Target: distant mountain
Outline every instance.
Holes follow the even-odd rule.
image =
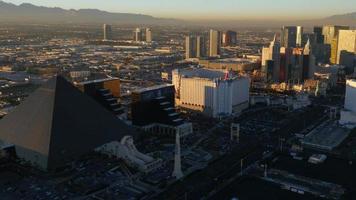
[[[234,20],[204,20],[188,21],[173,19],[158,18],[148,15],[124,13],[114,13],[93,9],[68,10],[56,7],[52,8],[34,5],[27,3],[19,5],[4,2],[0,0],[0,22],[51,23],[75,23],[96,24],[100,23],[117,24],[140,24],[173,25],[198,25],[220,27],[225,27],[229,26],[234,27],[279,27],[283,25],[295,25],[310,26],[328,24],[334,24],[347,25],[356,27],[356,12],[342,15],[337,15],[321,19],[301,20],[288,20],[290,21],[282,20]]]
[[[147,15],[138,14],[120,13],[112,13],[95,9],[66,10],[61,8],[52,8],[40,6],[36,6],[28,3],[24,3],[20,5],[16,5],[11,3],[0,1],[0,22],[30,22],[61,23],[101,23],[124,24],[156,24],[175,23],[179,20],[157,18]]]
[[[307,27],[310,27],[330,24],[331,25],[347,25],[352,28],[356,28],[356,12],[340,15],[336,15],[328,17],[316,19],[291,20],[282,20],[284,19],[278,20],[232,20],[208,21],[210,20],[204,21],[195,21],[195,24],[201,24],[206,26],[210,25],[224,27],[230,26],[233,27],[239,26],[244,27],[259,27],[278,28],[285,25],[289,25],[291,26],[295,25],[299,25]]]
[[[324,19],[321,21],[325,24],[335,24],[344,25],[348,25],[352,27],[356,27],[356,12],[352,12],[354,13],[350,13],[344,14],[331,16]]]
[[[338,15],[331,16],[325,19],[329,20],[356,20],[356,12],[352,12],[354,13],[351,13],[339,15]]]

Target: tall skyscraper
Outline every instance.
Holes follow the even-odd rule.
[[[330,25],[323,26],[323,28],[322,33],[324,37],[324,43],[327,44],[331,44],[333,39],[338,37],[338,34],[340,30],[349,30],[349,27],[347,26],[339,26],[331,25]]]
[[[152,32],[151,28],[146,28],[146,36],[145,34],[146,38],[146,42],[152,42]]]
[[[339,33],[338,38],[337,63],[340,64],[345,65],[347,68],[352,69],[355,67],[356,47],[356,30],[340,30]]]
[[[185,41],[186,59],[193,58],[198,58],[205,57],[206,55],[206,41],[204,36],[186,36]]]
[[[312,48],[310,40],[308,40],[308,41],[304,48],[303,53],[303,66],[302,79],[304,80],[313,78],[315,70],[315,58],[312,52]]]
[[[342,30],[347,30],[350,28],[347,26],[340,26],[328,25],[323,27],[324,44],[326,44],[330,46],[330,63],[335,64],[337,63],[338,45],[338,39],[339,31]]]
[[[316,62],[326,63],[330,62],[331,49],[331,45],[329,44],[325,44],[324,41],[323,27],[319,26],[317,26],[313,28],[314,40],[314,42],[312,42],[313,54],[315,56],[316,60]]]
[[[197,47],[196,56],[199,58],[206,57],[207,50],[206,45],[206,38],[203,36],[197,36],[197,40],[196,38],[197,43]]]
[[[313,28],[313,31],[315,39],[314,39],[316,44],[322,44],[324,43],[323,28],[324,27],[319,27],[317,26]]]
[[[195,58],[197,57],[197,38],[194,36],[186,36],[185,41],[186,59]]]
[[[297,31],[296,40],[296,44],[299,48],[300,47],[302,46],[303,38],[303,27],[301,26],[297,26]]]
[[[273,77],[274,61],[272,60],[268,60],[264,63],[266,63],[263,69],[264,73],[265,73],[266,81],[269,82],[273,82]]]
[[[336,37],[332,39],[330,45],[329,43],[330,47],[330,62],[331,64],[335,64],[337,63],[337,59],[338,45],[338,37]]]
[[[303,69],[304,61],[303,63],[304,53],[304,48],[293,48],[293,52],[291,69],[290,70],[291,78],[294,82],[298,82],[302,80],[303,78]]]
[[[104,24],[103,27],[103,40],[111,40],[112,38],[112,29],[110,25],[106,24]]]
[[[268,71],[266,67],[267,67],[267,62],[268,60],[272,60],[273,62],[273,70],[272,77],[273,81],[279,81],[280,75],[280,45],[277,43],[276,36],[275,34],[273,41],[271,42],[269,47],[267,47],[263,48],[262,53],[262,67],[266,73]]]
[[[137,42],[139,42],[143,40],[143,34],[141,29],[140,28],[136,28],[133,33],[133,40]]]
[[[281,32],[281,39],[280,37],[281,45],[282,47],[291,48],[296,47],[297,39],[297,27],[293,26],[283,26]]]
[[[231,46],[236,44],[237,42],[237,33],[234,31],[227,31],[222,34],[222,42],[223,46]]]
[[[284,82],[288,82],[291,78],[291,73],[293,65],[292,64],[294,61],[293,50],[294,49],[290,48],[281,47],[280,52],[280,81]]]
[[[356,96],[356,80],[354,79],[350,79],[346,81],[346,87],[345,102],[345,106],[344,104],[345,109],[349,110],[356,113],[356,100],[355,102]]]
[[[216,57],[220,55],[221,47],[221,40],[222,42],[221,36],[221,32],[216,30],[210,30],[209,52],[209,56],[212,57]]]

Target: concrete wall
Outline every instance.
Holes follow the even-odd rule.
[[[355,112],[356,112],[356,80],[347,80],[346,89],[345,105],[345,109]]]
[[[179,100],[178,105],[191,109],[195,110],[202,111],[209,116],[216,117],[221,114],[231,114],[234,106],[249,102],[249,78],[237,78],[239,79],[224,81],[226,80],[214,80],[194,78],[182,78],[182,76],[179,80],[175,79],[172,81],[175,85],[179,95]]]

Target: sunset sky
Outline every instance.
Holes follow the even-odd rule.
[[[54,7],[60,7],[68,9],[92,8],[115,12],[136,13],[152,15],[158,17],[188,19],[216,19],[218,20],[225,19],[304,19],[321,18],[327,16],[338,14],[342,14],[356,11],[356,5],[355,0],[268,0],[5,0],[5,2],[20,4],[25,2],[43,6]]]

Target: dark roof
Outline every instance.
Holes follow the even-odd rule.
[[[123,136],[130,135],[135,135],[136,131],[117,118],[93,99],[81,92],[75,87],[61,76],[57,76],[49,81],[31,95],[19,106],[15,110],[0,121],[0,140],[8,142],[42,154],[48,157],[48,168],[55,168],[74,158],[91,151],[95,148],[111,141],[115,140],[119,141]]]

